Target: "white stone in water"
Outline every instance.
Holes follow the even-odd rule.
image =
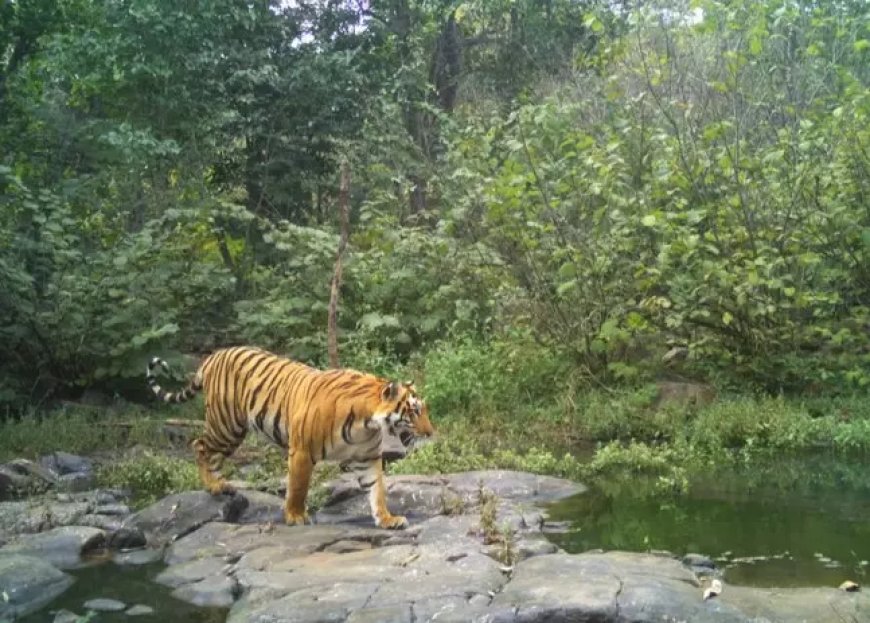
[[[63,609],[56,612],[52,623],[76,623],[81,620],[82,617],[68,610]]]
[[[118,612],[126,609],[126,604],[118,600],[102,598],[96,598],[88,601],[84,603],[84,608],[89,610],[111,612]]]
[[[154,609],[146,605],[138,604],[129,608],[125,613],[126,615],[131,616],[136,616],[149,615],[154,613]]]

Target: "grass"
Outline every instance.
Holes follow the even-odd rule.
[[[144,507],[169,494],[181,491],[196,489],[200,487],[199,475],[192,459],[183,459],[146,450],[135,456],[103,466],[98,473],[98,482],[101,486],[130,489],[134,505],[137,509]]]
[[[425,359],[411,364],[439,433],[437,440],[389,467],[390,474],[436,473],[505,468],[589,481],[621,474],[642,474],[653,478],[660,493],[685,492],[693,471],[753,461],[754,457],[807,451],[870,452],[870,396],[862,395],[804,399],[723,394],[706,406],[678,403],[658,405],[656,384],[640,384],[633,387],[592,389],[572,379],[570,366],[533,345],[479,345],[463,343],[434,348]],[[0,423],[0,461],[20,456],[34,458],[55,450],[113,458],[134,448],[141,449],[107,480],[119,483],[126,480],[148,498],[183,487],[195,487],[192,456],[184,444],[167,438],[164,428],[166,418],[201,420],[200,400],[179,406],[152,408],[131,406],[102,409],[75,407],[48,413],[34,413]],[[251,436],[227,465],[227,477],[238,476],[268,490],[277,491],[287,473],[282,452]],[[325,490],[319,485],[336,475],[335,467],[317,467],[309,504],[315,508],[325,500]],[[449,500],[444,500],[445,511],[456,512]]]
[[[68,406],[48,412],[31,411],[20,416],[0,421],[0,462],[20,457],[34,459],[54,451],[64,451],[76,454],[92,455],[124,450],[138,446],[159,449],[185,444],[167,437],[166,426],[167,419],[184,420],[197,420],[201,418],[201,405],[189,403],[176,408],[152,409],[134,405],[127,405],[105,408],[78,406]]]

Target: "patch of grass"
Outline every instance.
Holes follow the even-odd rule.
[[[166,446],[167,442],[162,430],[163,422],[141,407],[132,407],[122,412],[92,407],[72,407],[50,412],[31,412],[17,418],[8,419],[0,423],[0,461],[17,457],[34,458],[55,451],[62,451],[87,455],[108,450],[122,449],[138,445],[154,447]]]
[[[144,450],[141,455],[102,467],[98,472],[97,479],[100,486],[130,489],[133,499],[133,505],[138,508],[146,506],[167,495],[182,491],[198,489],[201,485],[197,469],[193,460],[172,457]]]
[[[463,514],[465,511],[465,504],[462,497],[452,492],[445,487],[441,489],[440,500],[440,514],[447,516],[454,516]]]

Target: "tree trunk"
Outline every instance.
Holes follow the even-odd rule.
[[[333,368],[339,368],[339,358],[337,336],[337,312],[342,276],[342,258],[349,238],[349,196],[350,174],[348,161],[343,160],[341,165],[339,199],[338,201],[340,229],[340,236],[331,286],[328,310],[328,325],[327,332],[329,365]]]

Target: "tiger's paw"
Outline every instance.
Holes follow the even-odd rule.
[[[235,487],[226,481],[221,481],[208,485],[208,491],[213,495],[235,495],[237,491],[236,487]]]
[[[385,515],[387,516],[376,518],[376,525],[381,528],[394,530],[397,529],[405,529],[408,525],[407,518],[403,516]]]
[[[312,523],[307,513],[308,512],[299,513],[291,511],[285,509],[284,514],[285,523],[288,525],[303,525]]]

